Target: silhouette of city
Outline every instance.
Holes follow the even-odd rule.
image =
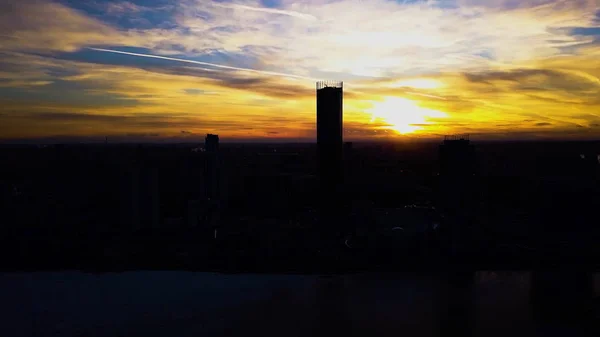
[[[600,204],[600,142],[487,142],[468,135],[448,135],[435,142],[343,142],[343,82],[318,82],[316,89],[316,143],[260,144],[229,142],[215,134],[207,134],[204,144],[121,144],[117,143],[81,144],[1,145],[2,239],[3,271],[79,270],[97,272],[136,270],[178,270],[245,273],[337,274],[412,271],[443,273],[444,291],[440,328],[446,334],[470,335],[472,310],[467,304],[476,271],[493,270],[533,271],[531,299],[539,316],[551,320],[594,321],[587,307],[593,297],[592,279],[600,257],[600,231],[596,214]],[[323,331],[339,323],[333,318],[322,325]]]

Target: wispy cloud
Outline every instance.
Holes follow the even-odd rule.
[[[110,26],[61,4],[55,2],[31,0],[7,0],[0,3],[0,29],[2,36],[0,44],[0,50],[49,52],[60,51],[74,51],[83,46],[90,44],[108,43],[109,40],[118,45],[124,42],[125,36],[116,29]]]
[[[114,53],[119,54],[142,57],[160,59],[178,62],[188,63],[202,65],[217,68],[229,70],[234,70],[255,73],[265,75],[285,77],[301,79],[314,80],[308,77],[307,77],[277,72],[266,71],[239,67],[229,66],[206,62],[190,60],[178,58],[147,54],[127,52],[115,50],[98,48],[88,48],[88,49],[97,51]]]
[[[133,13],[138,13],[145,10],[148,10],[148,8],[143,6],[138,5],[128,1],[124,1],[120,2],[110,2],[105,4],[105,9],[108,14],[112,14]]]
[[[230,3],[215,3],[214,5],[218,7],[234,9],[245,11],[253,11],[267,13],[271,14],[284,15],[296,18],[312,21],[316,21],[317,19],[315,16],[308,14],[290,10],[286,10],[274,8],[257,7],[244,5],[240,4]]]

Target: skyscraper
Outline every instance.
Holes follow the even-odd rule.
[[[205,165],[205,196],[209,199],[217,199],[220,186],[219,182],[219,161],[220,159],[218,154],[219,144],[219,139],[218,135],[211,134],[207,134],[205,141],[206,158]]]
[[[470,142],[468,135],[451,135],[445,137],[443,144],[439,146],[440,162],[440,176],[445,179],[448,178],[452,181],[462,183],[464,183],[464,179],[460,180],[459,177],[471,177],[475,172],[475,153],[473,145]]]
[[[206,152],[216,153],[218,151],[219,147],[219,136],[214,134],[208,134],[205,138],[205,148]]]
[[[342,181],[343,143],[343,82],[327,82],[323,81],[316,84],[317,112],[317,142],[318,162],[319,178],[322,191],[325,195],[330,195],[338,191]]]
[[[341,192],[343,177],[343,82],[317,82],[316,88],[317,108],[317,149],[319,192],[318,199],[321,229],[335,236],[341,235],[344,229],[337,226],[341,223],[340,219],[343,193]]]
[[[218,221],[221,210],[221,193],[222,183],[221,164],[221,159],[219,153],[219,139],[218,135],[211,134],[207,134],[205,141],[205,156],[204,179],[205,198],[207,208],[203,216],[204,226],[209,226],[215,234],[215,239],[218,225]]]
[[[439,148],[440,164],[440,207],[446,215],[446,222],[444,226],[450,236],[451,250],[451,255],[459,255],[472,250],[472,227],[471,216],[473,204],[473,197],[475,185],[474,175],[476,171],[476,155],[474,146],[471,144],[468,136],[453,135],[445,137],[444,142]]]

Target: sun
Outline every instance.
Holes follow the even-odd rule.
[[[381,120],[390,125],[389,128],[401,134],[409,134],[422,129],[429,124],[433,124],[427,119],[434,117],[446,117],[447,115],[440,111],[425,108],[421,107],[411,100],[405,98],[395,97],[385,97],[384,101],[376,101],[371,108],[366,111],[372,115],[371,122]]]

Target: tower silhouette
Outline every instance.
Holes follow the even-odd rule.
[[[474,146],[471,144],[468,135],[451,135],[445,137],[444,142],[439,147],[440,171],[440,192],[439,199],[441,208],[447,216],[447,229],[449,230],[452,253],[455,256],[463,253],[471,247],[471,228],[469,220],[470,217],[475,183],[474,176],[476,172],[476,155]]]
[[[316,83],[317,127],[317,142],[318,174],[320,191],[320,208],[323,221],[330,222],[333,220],[330,216],[335,216],[340,206],[341,187],[343,180],[343,82],[329,82],[324,81]]]
[[[219,160],[220,160],[219,153],[219,139],[218,135],[211,134],[207,134],[205,141],[206,158],[205,167],[205,194],[208,199],[218,199],[220,186],[219,185],[219,177],[220,173]]]

